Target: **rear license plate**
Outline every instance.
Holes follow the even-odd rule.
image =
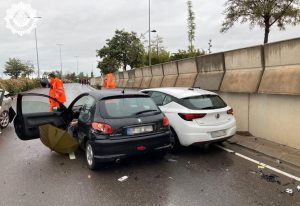
[[[226,135],[226,130],[221,130],[219,131],[211,132],[212,139],[213,138],[221,137]]]
[[[132,135],[144,133],[151,132],[153,131],[153,126],[140,126],[142,127],[127,128],[127,135]]]

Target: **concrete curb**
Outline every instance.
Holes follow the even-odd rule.
[[[271,157],[298,167],[300,167],[300,150],[295,149],[287,146],[278,144],[261,138],[251,136],[247,136],[235,135],[232,139],[228,140],[229,143],[238,145],[255,151]]]

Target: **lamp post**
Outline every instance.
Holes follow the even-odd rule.
[[[73,56],[76,58],[77,62],[77,77],[78,75],[78,57],[80,56]]]
[[[35,27],[35,36],[36,50],[37,61],[38,73],[38,78],[40,78],[40,74],[39,61],[38,49],[37,34],[37,30]],[[30,17],[29,16],[26,18],[35,18],[40,19],[43,17],[38,16]]]
[[[61,79],[62,77],[62,61],[61,50],[61,46],[64,45],[60,43],[56,45],[60,46],[59,47],[60,51],[60,65],[61,69],[60,74],[61,72]]]

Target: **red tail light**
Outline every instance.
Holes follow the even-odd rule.
[[[183,119],[187,121],[192,121],[194,119],[202,118],[206,116],[206,113],[194,114],[185,114],[179,113],[179,116]]]
[[[164,117],[163,120],[163,125],[164,127],[168,127],[169,125],[169,121],[167,117]]]
[[[92,122],[92,128],[97,131],[101,132],[103,134],[112,134],[113,130],[112,132],[112,128],[111,126],[107,124],[94,122],[93,124]]]
[[[227,113],[227,114],[232,115],[234,115],[233,109],[232,108],[228,110]]]

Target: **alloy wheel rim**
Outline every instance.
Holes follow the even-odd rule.
[[[2,127],[6,127],[9,123],[9,117],[7,112],[3,112],[1,116],[2,118],[0,122],[0,124]]]
[[[86,153],[87,161],[90,166],[93,164],[93,152],[91,146],[92,145],[88,145],[86,149]]]

